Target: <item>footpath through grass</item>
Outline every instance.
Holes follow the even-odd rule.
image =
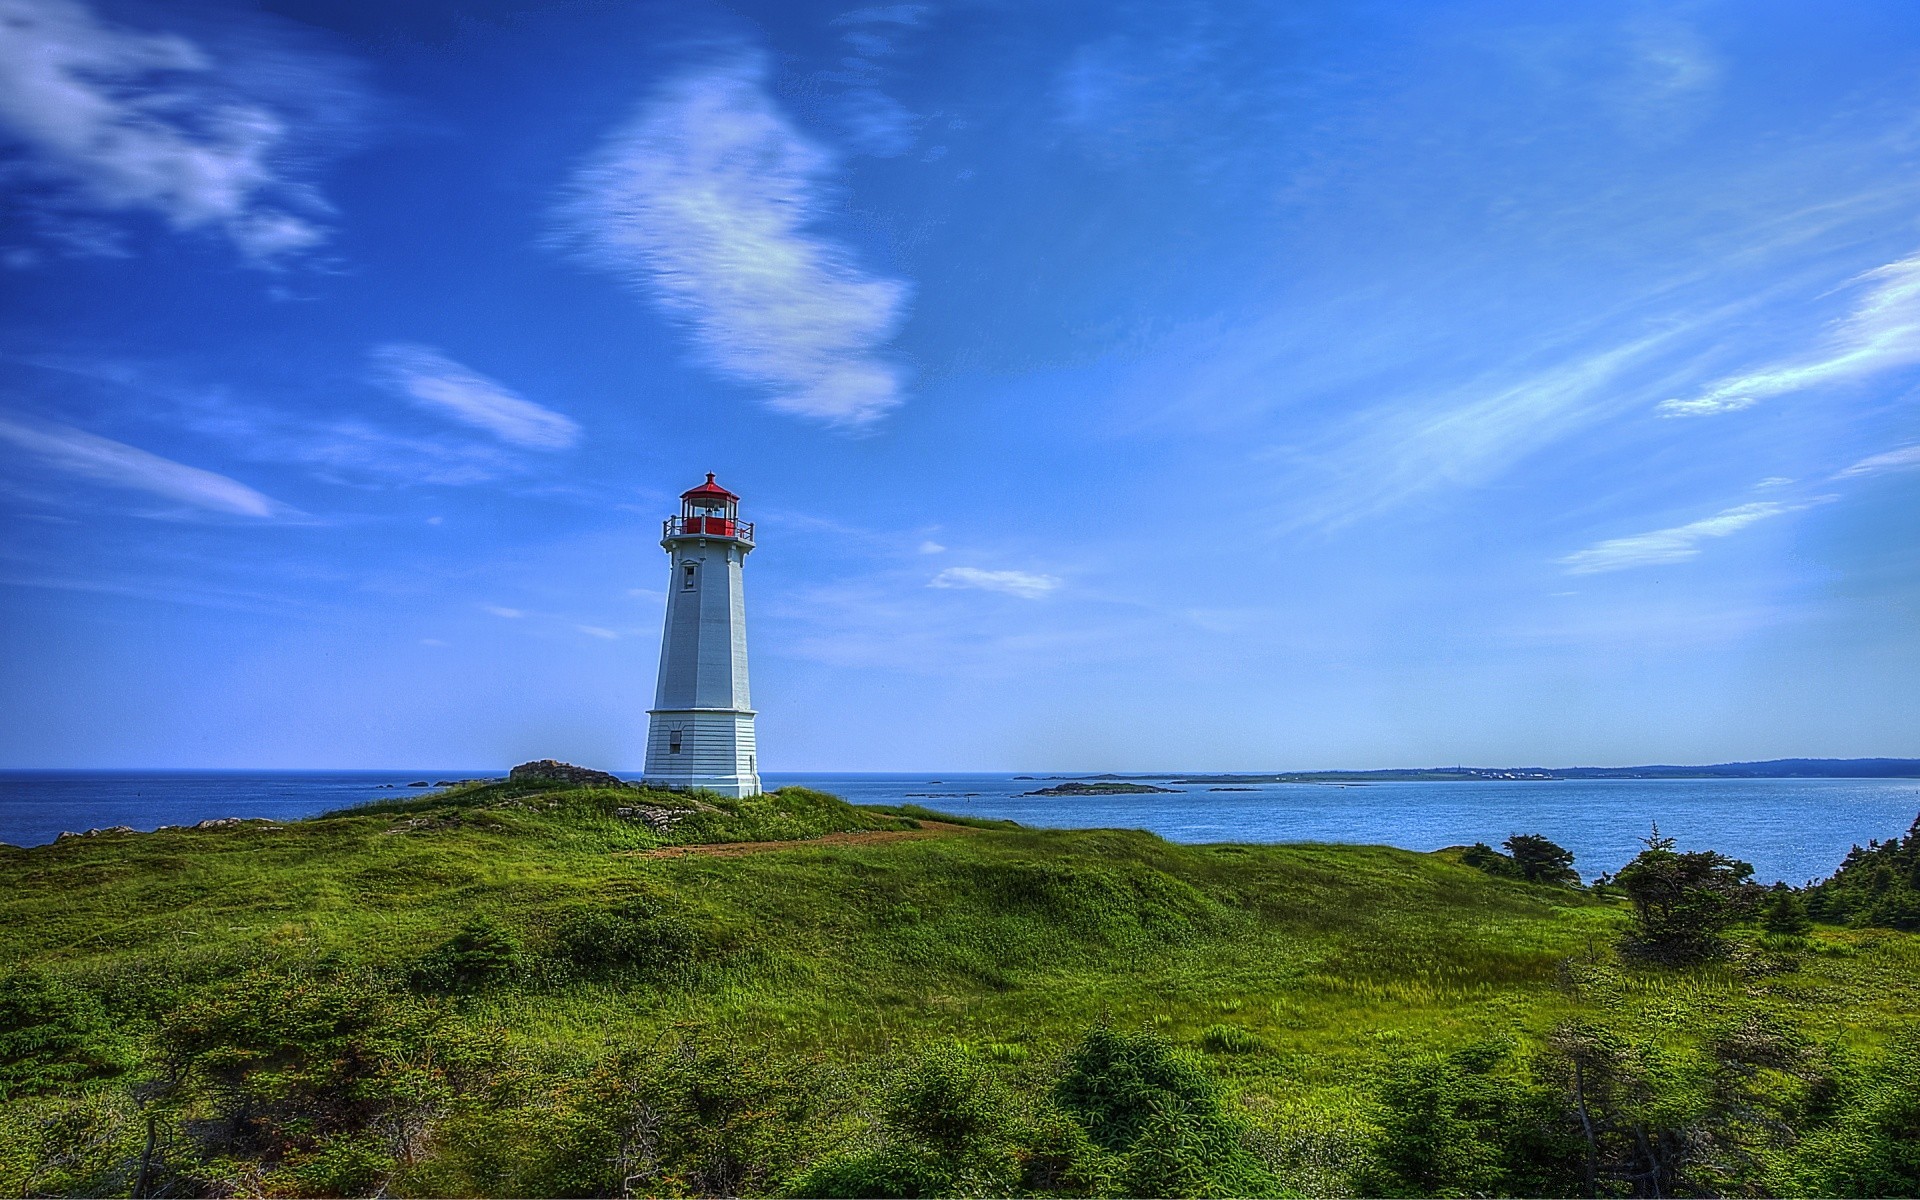
[[[1683,970],[1624,965],[1613,950],[1626,916],[1618,903],[1582,891],[1493,878],[1447,855],[1336,845],[1175,845],[1138,831],[1037,831],[904,809],[863,808],[798,788],[744,801],[522,783],[465,787],[300,821],[90,836],[0,855],[0,1003],[32,1037],[0,1035],[0,1188],[20,1192],[520,1193],[1000,1190],[1090,1194],[1144,1187],[1147,1156],[1132,1142],[1101,1149],[1059,1089],[1098,1029],[1141,1038],[1210,1079],[1252,1175],[1283,1191],[1334,1194],[1393,1186],[1389,1083],[1404,1064],[1494,1045],[1517,1064],[1582,1020],[1608,1022],[1683,1065],[1710,1031],[1755,1019],[1825,1053],[1870,1062],[1920,1011],[1920,937],[1823,928],[1809,938],[1742,937],[1731,958]],[[947,1150],[903,1116],[992,1091],[1025,1131],[978,1134],[1004,1151]],[[737,842],[789,843],[751,854],[647,852]],[[568,1176],[586,1138],[604,1160]]]

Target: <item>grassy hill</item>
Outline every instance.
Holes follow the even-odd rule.
[[[1743,934],[1730,958],[1684,970],[1635,966],[1614,953],[1625,910],[1603,895],[1495,878],[1441,855],[1351,845],[1183,846],[1131,831],[1039,831],[906,809],[863,808],[798,788],[743,801],[526,783],[469,786],[300,821],[97,835],[0,852],[0,1182],[10,1194],[541,1194],[1055,1192],[1433,1192],[1405,1119],[1411,1104],[1452,1104],[1493,1158],[1533,1154],[1495,1143],[1527,1103],[1548,1135],[1568,1137],[1562,1073],[1604,1042],[1621,1123],[1641,1119],[1629,1082],[1665,1079],[1702,1129],[1733,1071],[1799,1123],[1782,1136],[1760,1131],[1712,1177],[1765,1191],[1797,1178],[1820,1190],[1795,1147],[1860,1109],[1920,1010],[1920,936],[1822,927],[1808,938]],[[1739,1029],[1774,1049],[1726,1050]],[[1503,1175],[1456,1194],[1522,1187]]]

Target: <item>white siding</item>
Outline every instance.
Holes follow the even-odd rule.
[[[670,537],[664,544],[670,555],[669,592],[655,703],[650,713],[646,781],[676,788],[703,788],[738,797],[760,792],[746,653],[743,563],[750,546],[724,537]],[[671,733],[677,729],[682,736],[678,754],[671,750]],[[693,587],[687,587],[686,565],[694,564]]]

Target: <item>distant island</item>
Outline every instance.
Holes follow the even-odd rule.
[[[1097,780],[1151,778],[1175,783],[1211,785],[1274,783],[1446,781],[1531,781],[1593,779],[1647,780],[1651,779],[1830,778],[1920,778],[1920,759],[1880,758],[1848,759],[1788,759],[1704,765],[1653,765],[1618,767],[1444,767],[1372,770],[1340,770],[1254,774],[1201,774],[1169,778],[1165,775],[1095,776]]]
[[[1095,782],[1069,782],[1024,793],[1029,796],[1092,796],[1126,794],[1177,794],[1177,789],[1173,789],[1136,783],[1103,780]]]

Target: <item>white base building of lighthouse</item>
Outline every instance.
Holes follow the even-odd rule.
[[[743,576],[744,559],[753,548],[753,525],[737,520],[738,497],[716,484],[710,473],[705,483],[682,494],[682,513],[664,523],[662,543],[672,563],[654,708],[650,709],[645,774],[647,784],[681,790],[706,789],[734,798],[760,794],[754,721],[748,683]]]

